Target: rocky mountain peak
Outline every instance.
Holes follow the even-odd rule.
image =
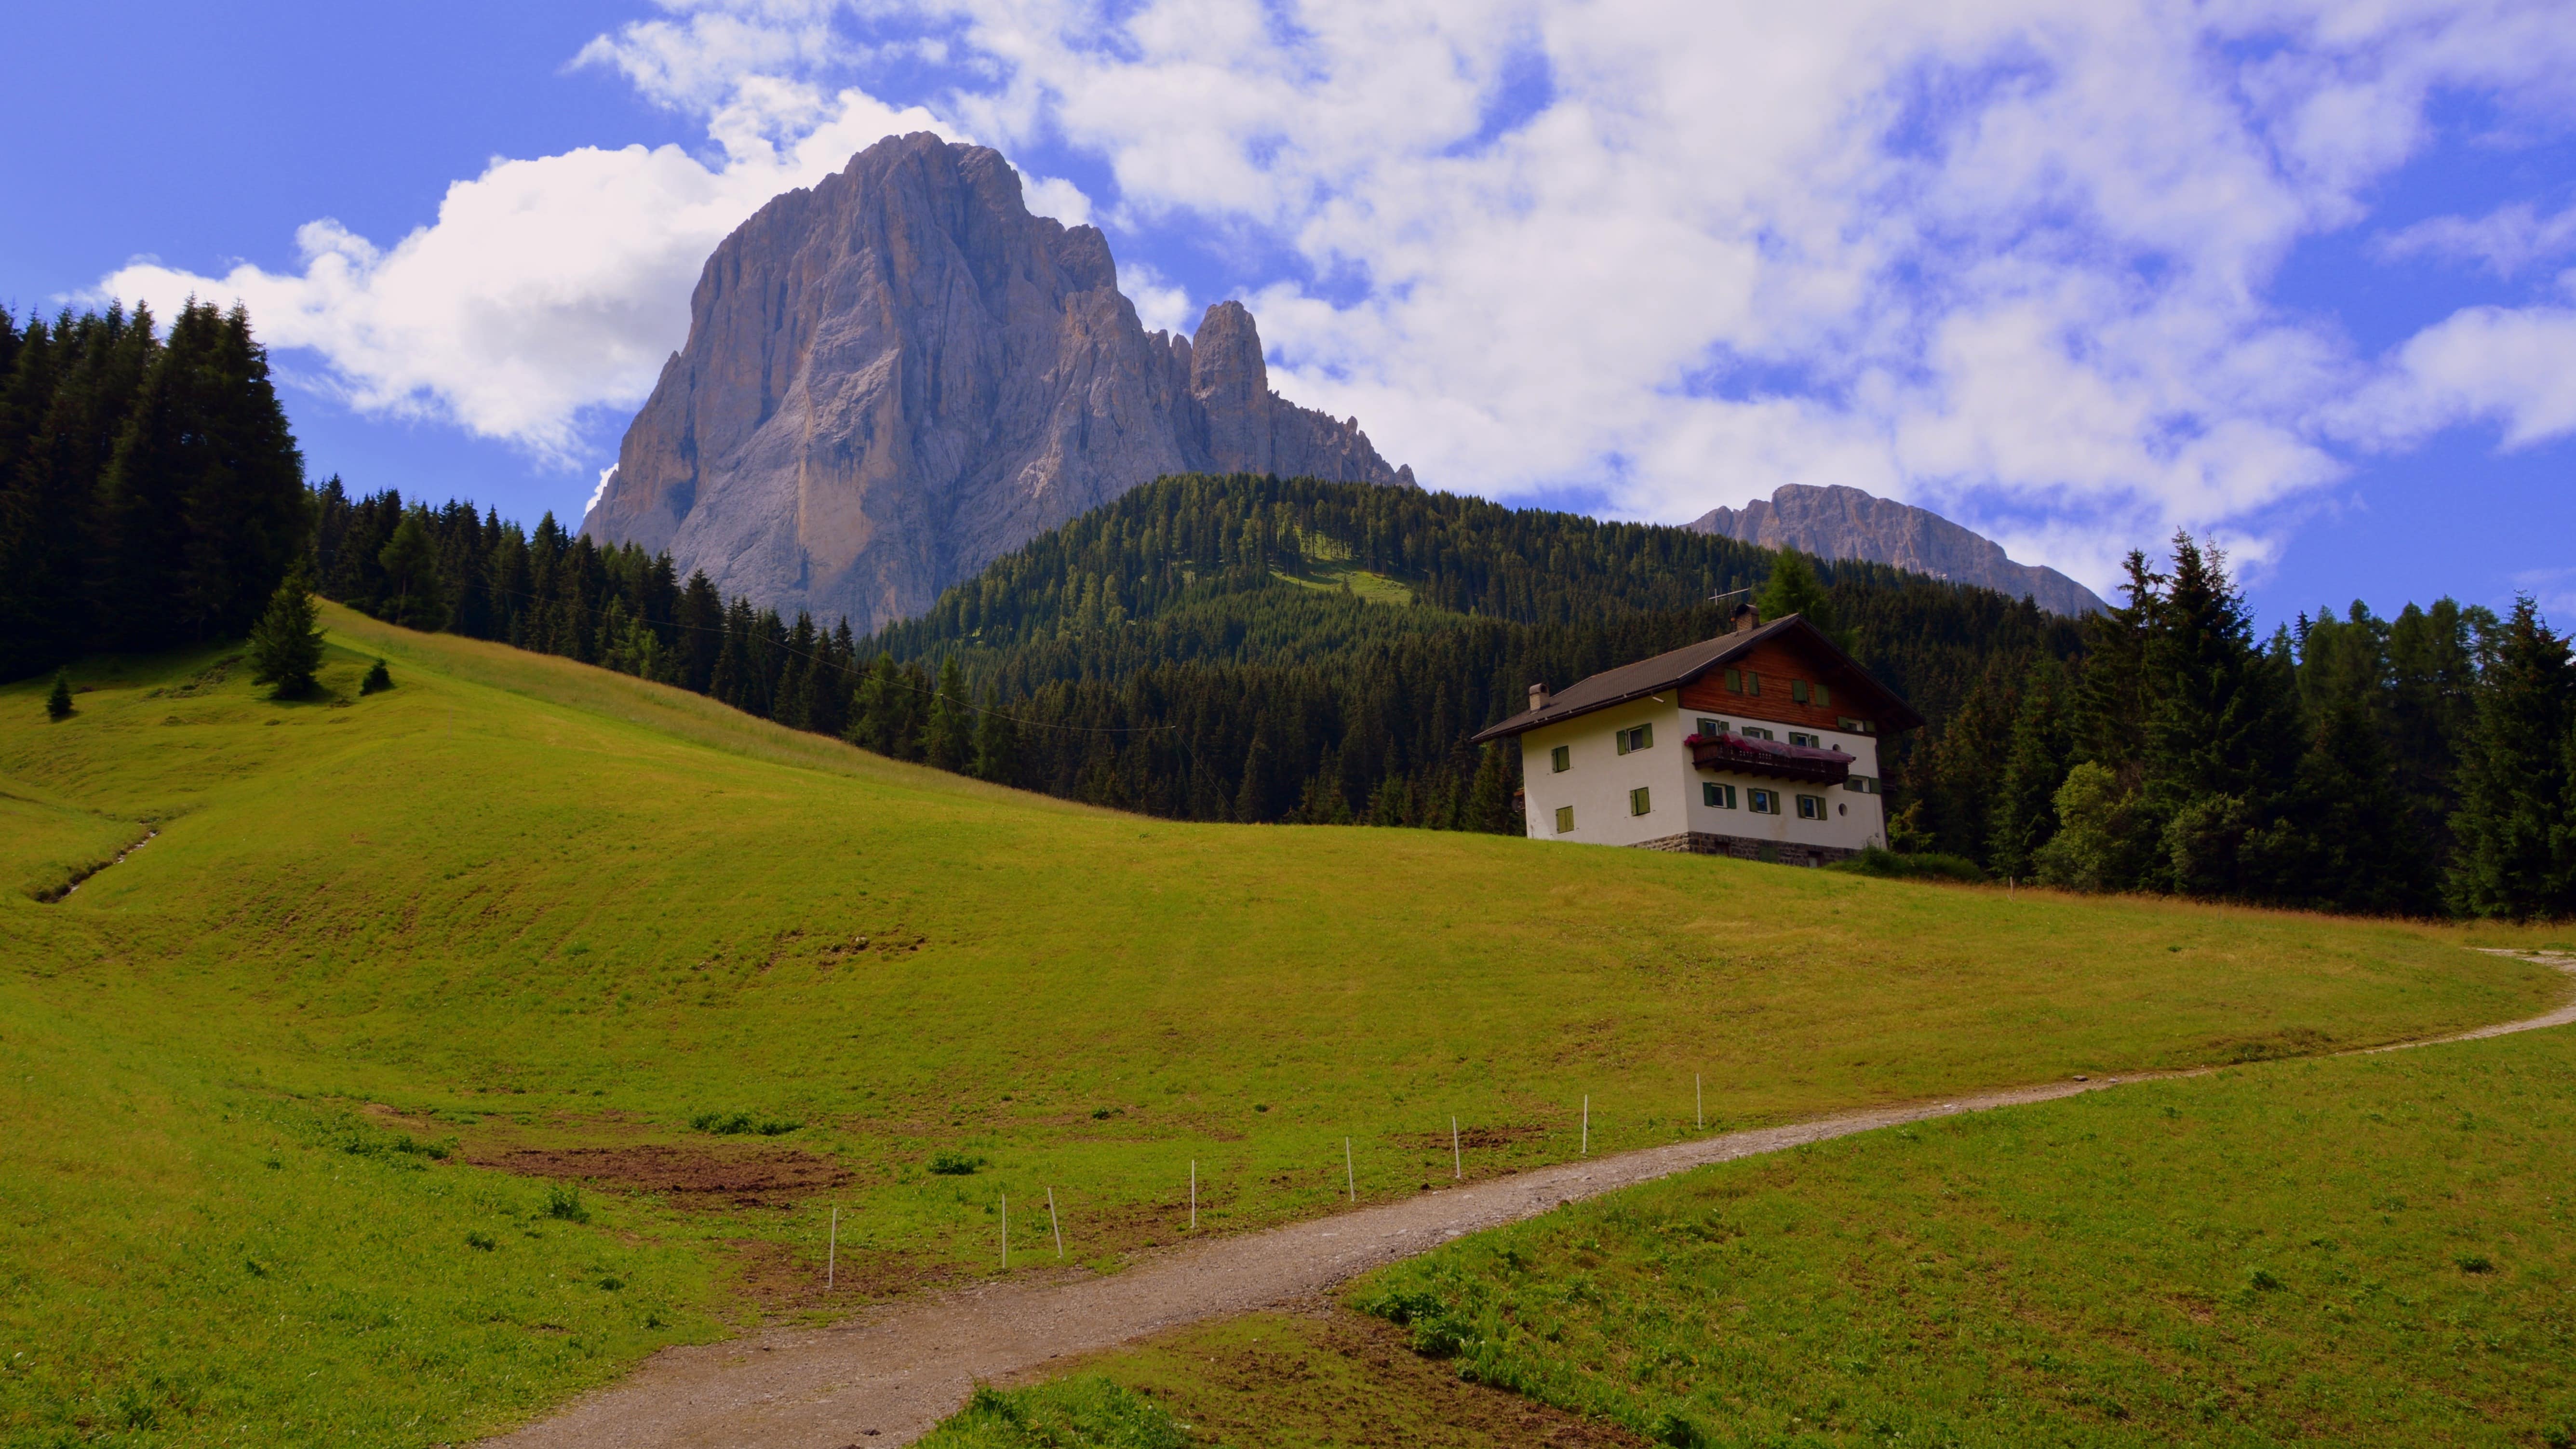
[[[1856,559],[1882,563],[2031,600],[2044,610],[2073,618],[2108,608],[2090,589],[2053,568],[2017,563],[1998,544],[1931,511],[1839,485],[1821,486],[1790,484],[1776,489],[1769,500],[1754,500],[1741,509],[1717,508],[1687,526],[1698,532],[1726,536],[1767,548],[1793,548],[1825,559]]]
[[[1411,485],[1410,469],[1390,468],[1357,425],[1296,406],[1271,391],[1254,317],[1237,301],[1210,306],[1193,339],[1147,333],[1116,284],[1115,262],[1101,232],[1029,214],[1017,173],[999,153],[921,133],[883,140],[814,187],[776,197],[715,249],[693,294],[690,334],[623,438],[618,462],[582,527],[594,540],[670,550],[682,574],[702,568],[722,592],[867,628],[925,611],[941,590],[1044,531],[1165,473],[1241,471]]]

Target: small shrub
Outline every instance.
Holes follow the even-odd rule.
[[[549,1218],[585,1224],[590,1216],[578,1187],[568,1183],[556,1183],[548,1187],[546,1212]]]
[[[2490,1259],[2482,1255],[2462,1255],[2455,1258],[2455,1264],[2461,1272],[2469,1274],[2486,1274],[2493,1271],[2493,1265]]]
[[[465,1236],[465,1242],[471,1248],[486,1252],[496,1251],[498,1245],[497,1240],[489,1234],[476,1230],[469,1230]]]
[[[47,697],[46,706],[49,719],[58,722],[68,717],[75,711],[66,671],[58,669]]]
[[[393,687],[386,660],[378,657],[361,681],[361,695],[370,695]]]
[[[925,1449],[1033,1449],[1037,1446],[1098,1446],[1102,1449],[1185,1449],[1192,1441],[1187,1430],[1150,1398],[1097,1375],[1055,1381],[1030,1388],[1006,1390],[980,1384],[967,1404],[918,1443]]]
[[[944,1149],[933,1153],[927,1168],[932,1174],[961,1176],[970,1175],[986,1163],[986,1159]]]
[[[1650,1426],[1650,1436],[1655,1442],[1681,1449],[1695,1449],[1707,1442],[1703,1432],[1695,1422],[1676,1410],[1667,1408],[1658,1414]]]
[[[716,1135],[744,1135],[781,1136],[801,1129],[803,1123],[798,1120],[757,1118],[746,1112],[705,1112],[694,1115],[689,1122],[694,1129]]]
[[[1857,856],[1832,864],[1829,869],[1881,878],[1953,880],[1980,884],[1985,878],[1983,870],[1965,856],[1928,852],[1895,852],[1876,845],[1869,845]]]
[[[601,1279],[599,1285],[603,1291],[619,1291],[625,1286],[622,1279],[614,1276],[608,1276]]]

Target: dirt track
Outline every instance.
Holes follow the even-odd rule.
[[[1532,1217],[1562,1204],[1686,1170],[1902,1123],[2061,1098],[2119,1084],[2108,1079],[2055,1083],[1735,1133],[1518,1174],[1173,1252],[1110,1277],[1000,1284],[895,1307],[832,1329],[774,1332],[719,1344],[665,1350],[622,1381],[577,1401],[555,1417],[486,1444],[484,1449],[710,1449],[714,1446],[819,1449],[908,1444],[963,1402],[973,1384],[1196,1320],[1235,1315],[1316,1293],[1359,1273],[1474,1231]],[[2420,1046],[2576,1023],[2576,1001],[2544,1015],[2405,1046]],[[2523,956],[2576,974],[2576,956]]]

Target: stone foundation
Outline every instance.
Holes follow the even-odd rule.
[[[1859,855],[1856,849],[1762,840],[1693,831],[1638,843],[1634,848],[1680,853],[1719,855],[1813,868]]]

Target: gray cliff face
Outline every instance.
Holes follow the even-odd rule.
[[[926,611],[940,591],[1033,537],[1164,473],[1248,471],[1411,486],[1411,470],[1390,468],[1356,425],[1295,406],[1271,391],[1252,315],[1231,300],[1209,308],[1194,341],[1142,329],[1100,231],[1029,215],[1015,170],[996,152],[919,134],[881,141],[815,187],[778,196],[716,248],[693,295],[691,333],[624,436],[617,466],[582,526],[595,541],[670,551],[682,576],[702,569],[722,593],[867,629]]]
[[[1994,542],[1928,511],[1844,486],[1784,485],[1767,501],[1757,500],[1740,509],[1717,508],[1687,526],[1697,532],[1726,536],[1768,548],[1792,547],[1821,558],[1870,560],[2031,600],[2043,610],[2072,618],[2108,607],[2085,586],[2051,568],[2015,563]]]

